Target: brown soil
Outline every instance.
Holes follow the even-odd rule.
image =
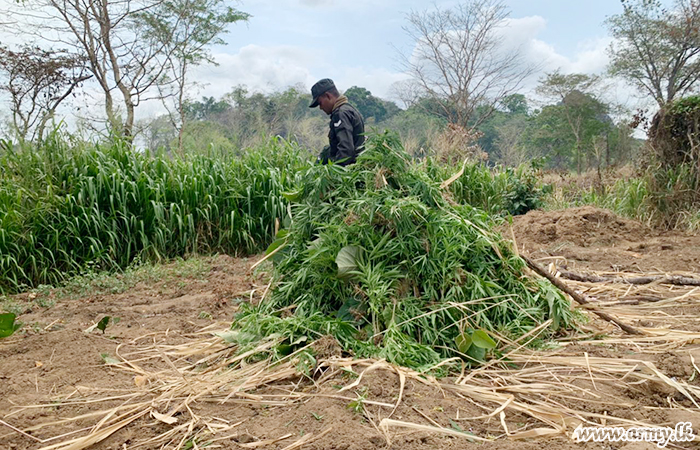
[[[556,260],[561,267],[571,270],[582,270],[647,273],[654,272],[669,273],[673,272],[700,273],[700,236],[673,231],[662,232],[650,229],[638,222],[622,218],[607,210],[588,206],[558,211],[532,211],[522,216],[514,218],[513,229],[519,250],[541,260]],[[510,236],[509,230],[503,230],[504,236]]]
[[[221,256],[203,259],[207,269],[198,277],[169,276],[155,283],[141,283],[119,294],[94,294],[66,299],[56,298],[54,307],[36,307],[36,294],[22,294],[14,300],[34,306],[20,317],[25,328],[0,344],[0,448],[16,450],[37,449],[62,441],[50,438],[83,429],[69,438],[85,434],[102,416],[87,417],[58,425],[35,426],[120,406],[124,398],[84,404],[78,401],[95,397],[94,392],[115,392],[115,396],[139,390],[142,382],[130,372],[105,364],[104,358],[129,350],[133,356],[144,346],[164,348],[199,340],[198,330],[218,324],[225,328],[241,301],[259,297],[266,289],[262,278],[251,275],[252,260]],[[290,391],[310,393],[306,399],[283,405],[266,404],[243,397],[224,403],[209,401],[194,402],[190,413],[212,422],[239,424],[229,438],[218,441],[211,448],[284,448],[305,435],[329,432],[299,449],[460,449],[473,447],[487,450],[584,449],[636,450],[657,448],[643,443],[574,443],[567,435],[523,441],[508,440],[498,416],[478,421],[460,421],[457,417],[475,417],[491,413],[472,402],[429,385],[408,380],[392,419],[467,431],[483,437],[500,437],[495,441],[483,444],[423,431],[394,430],[390,447],[376,425],[391,413],[391,408],[368,403],[365,411],[354,411],[350,399],[362,396],[375,403],[395,404],[401,392],[399,377],[388,371],[376,371],[364,376],[358,387],[339,394],[337,388],[353,381],[350,375],[339,373],[320,386],[300,375],[246,394],[264,396]],[[700,238],[678,233],[658,233],[599,209],[581,208],[558,212],[533,212],[515,219],[514,230],[519,248],[538,258],[555,257],[570,268],[604,271],[615,270],[697,272],[700,267]],[[590,403],[572,399],[569,406],[665,426],[691,420],[696,431],[700,425],[700,410],[668,386],[648,382],[621,390],[614,380],[591,386],[584,376],[578,387],[598,391]],[[642,355],[668,376],[698,385],[690,358],[700,361],[700,349],[688,345]],[[167,431],[171,427],[146,415],[89,448],[128,450],[138,443]],[[634,344],[605,345],[581,342],[567,346],[567,351],[592,357],[622,359],[638,351]],[[154,372],[165,373],[183,362],[157,358],[138,363]],[[339,357],[340,351],[331,339],[316,343],[318,357]],[[104,333],[84,331],[105,315],[121,318]],[[506,420],[511,431],[528,425],[530,418],[510,411]],[[287,435],[291,437],[273,444],[255,447],[258,442]],[[674,448],[699,448],[686,442]],[[689,322],[680,329],[693,329],[697,322]],[[179,440],[164,448],[178,448]],[[163,448],[146,444],[135,448]],[[604,327],[605,323],[594,321],[590,325]],[[54,298],[55,292],[39,294]],[[26,436],[9,427],[26,431]]]

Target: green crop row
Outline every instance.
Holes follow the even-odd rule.
[[[275,138],[262,147],[251,149],[240,155],[190,155],[175,158],[165,154],[151,154],[140,152],[121,142],[99,145],[71,142],[55,135],[43,145],[18,148],[4,142],[0,151],[0,292],[12,292],[27,286],[55,284],[68,275],[94,270],[106,270],[126,267],[137,255],[147,259],[167,258],[197,252],[253,253],[265,248],[274,236],[276,225],[288,207],[282,193],[294,184],[301,169],[309,166],[308,156],[292,144]]]

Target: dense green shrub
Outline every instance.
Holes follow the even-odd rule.
[[[683,164],[700,162],[700,96],[691,96],[674,101],[670,106],[658,112],[653,121],[649,133],[649,139],[656,161],[664,168],[674,167]]]
[[[456,203],[471,205],[482,209],[491,214],[498,215],[517,215],[524,214],[528,211],[542,207],[544,197],[548,191],[547,187],[542,185],[531,167],[523,166],[516,169],[512,168],[501,168],[493,169],[481,163],[474,163],[465,165],[463,174],[448,186]],[[427,170],[433,178],[443,180],[448,179],[457,169],[438,164],[430,159],[427,163]]]

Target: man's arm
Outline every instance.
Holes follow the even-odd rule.
[[[321,164],[325,165],[329,163],[330,146],[326,145],[322,150],[317,159],[316,164]]]
[[[335,157],[335,161],[344,166],[355,162],[356,153],[353,136],[353,125],[349,114],[341,110],[332,124],[336,138],[338,142],[337,147],[337,152]]]

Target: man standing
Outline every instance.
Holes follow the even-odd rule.
[[[361,114],[352,106],[348,102],[347,96],[341,95],[331,79],[321,79],[311,89],[313,101],[309,107],[313,108],[318,107],[330,116],[329,146],[322,151],[318,158],[318,163],[325,164],[331,161],[344,166],[355,163],[357,155],[362,151],[365,139],[364,134],[364,123]]]

